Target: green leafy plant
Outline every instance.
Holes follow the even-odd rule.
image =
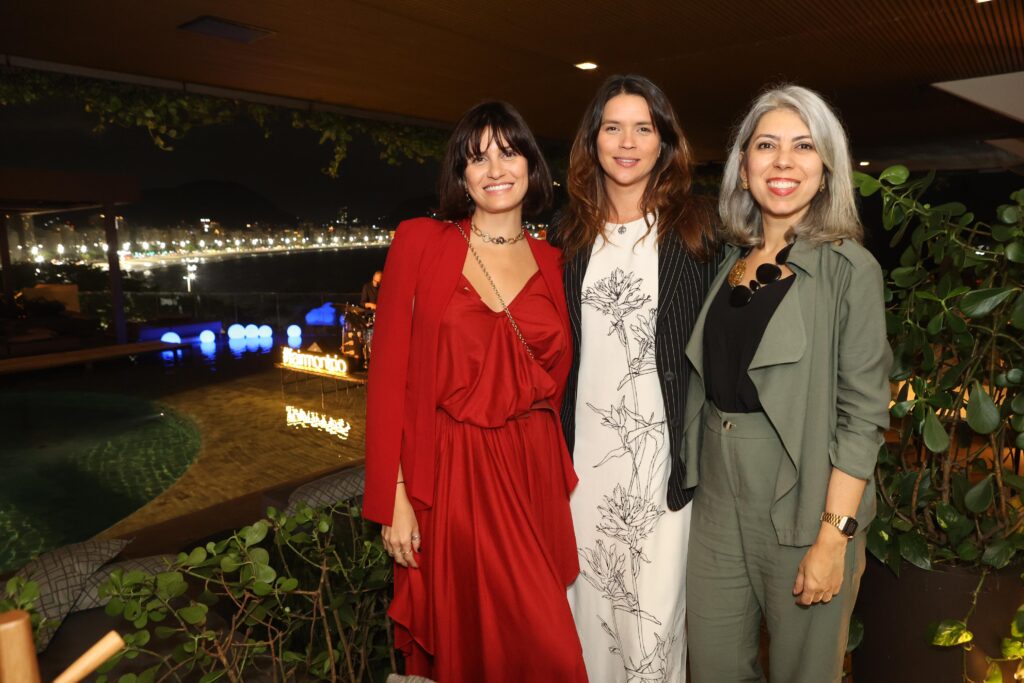
[[[144,670],[120,676],[119,683],[196,680],[201,682],[263,680],[283,681],[302,680],[356,681],[381,680],[396,667],[386,612],[392,567],[375,527],[360,516],[359,508],[344,506],[320,509],[301,506],[291,516],[270,509],[268,518],[243,528],[227,538],[178,555],[176,563],[154,576],[140,571],[115,572],[100,589],[111,598],[105,611],[130,622],[132,630],[124,635],[127,648],[103,666],[97,683],[106,683],[110,671],[124,660],[146,656]]]
[[[0,613],[15,610],[22,610],[29,613],[33,632],[37,638],[37,648],[39,644],[38,638],[41,631],[57,624],[52,620],[44,619],[35,607],[40,595],[40,591],[38,583],[16,576],[9,579],[6,583],[3,591],[0,595]]]
[[[868,530],[868,549],[898,575],[902,560],[927,570],[943,563],[982,567],[981,583],[989,569],[1000,569],[1020,560],[1024,544],[1024,480],[1019,471],[1024,439],[1024,251],[1024,189],[1013,193],[1010,202],[997,208],[995,223],[982,222],[961,203],[933,205],[921,201],[935,174],[913,179],[905,167],[893,166],[876,177],[855,174],[861,196],[881,195],[883,226],[892,236],[890,245],[904,247],[898,266],[889,273],[886,291],[888,332],[895,356],[891,379],[894,385],[893,430],[880,452],[877,470],[878,515]],[[944,646],[969,646],[973,637],[964,620],[946,620],[937,626],[931,642]]]

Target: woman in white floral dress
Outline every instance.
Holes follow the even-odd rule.
[[[571,501],[582,573],[568,592],[591,682],[680,682],[685,680],[685,567],[691,491],[683,488],[680,426],[687,375],[683,349],[718,263],[709,206],[690,194],[692,155],[670,104],[658,86],[640,76],[613,76],[603,84],[583,119],[572,149],[568,179],[570,202],[553,240],[564,250],[566,290],[576,354],[562,409],[562,423],[580,481]]]

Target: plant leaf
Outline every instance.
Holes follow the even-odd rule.
[[[1021,640],[1015,639],[1003,638],[1001,648],[1003,656],[1008,659],[1024,659],[1024,644]]]
[[[866,197],[870,196],[877,192],[881,187],[881,183],[873,177],[867,174],[858,171],[854,171],[853,176],[854,182],[858,189],[861,196]]]
[[[982,557],[982,562],[998,569],[1005,567],[1012,559],[1016,551],[1012,544],[1005,539],[998,539],[990,544],[986,547]]]
[[[999,412],[991,397],[984,389],[978,381],[973,381],[966,410],[968,424],[978,434],[989,434],[997,429],[1001,421]]]
[[[846,649],[847,653],[854,651],[862,642],[864,633],[864,625],[862,620],[855,614],[851,614],[848,633],[848,641]]]
[[[909,177],[909,170],[904,165],[895,165],[887,168],[880,174],[879,179],[894,185],[900,185],[906,182]]]
[[[1020,493],[1024,493],[1024,477],[1018,475],[1008,470],[1004,469],[1003,472],[1003,482]]]
[[[923,535],[916,531],[913,531],[899,536],[899,543],[900,555],[909,562],[922,569],[931,570],[931,562],[927,542]]]
[[[1003,677],[1001,669],[998,663],[992,662],[989,666],[983,683],[1003,683]]]
[[[1011,635],[1015,638],[1024,638],[1024,605],[1018,606],[1018,608],[1011,623]]]
[[[928,410],[925,416],[923,431],[923,436],[926,448],[931,451],[937,453],[945,451],[949,445],[949,437],[939,420],[934,411]]]
[[[973,639],[973,633],[967,629],[966,625],[963,621],[951,619],[947,619],[939,623],[931,640],[931,644],[942,647],[951,647],[971,642]]]
[[[1017,299],[1010,315],[1010,323],[1019,329],[1024,329],[1024,293],[1017,295]]]
[[[994,475],[990,474],[983,479],[966,492],[964,502],[966,507],[971,511],[979,514],[983,512],[991,505],[993,498],[993,492],[992,481]]]
[[[979,549],[972,539],[965,540],[956,547],[957,556],[963,561],[967,563],[972,563],[976,561],[981,553]]]
[[[1010,287],[990,288],[975,290],[963,295],[958,304],[958,308],[967,316],[973,318],[981,318],[988,314],[1013,293],[1014,289]]]
[[[997,216],[1001,222],[1011,225],[1016,224],[1021,215],[1017,206],[1009,205],[1002,205],[997,210]]]
[[[1017,240],[1006,246],[1005,254],[1008,260],[1017,263],[1024,263],[1024,241]]]
[[[194,603],[188,606],[180,608],[175,612],[182,620],[191,625],[196,625],[204,622],[206,618],[206,614],[208,610],[207,606],[201,603]]]

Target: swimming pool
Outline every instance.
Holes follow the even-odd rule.
[[[74,391],[0,392],[0,573],[15,569],[42,552],[91,537],[147,503],[180,477],[199,454],[200,432],[191,420],[159,403],[132,396]]]

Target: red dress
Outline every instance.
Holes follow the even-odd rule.
[[[587,681],[581,650],[564,589],[579,573],[568,496],[575,484],[554,406],[560,388],[549,372],[571,349],[553,299],[538,271],[508,306],[536,357],[531,359],[503,311],[495,312],[485,305],[464,275],[443,314],[438,337],[435,489],[431,508],[417,510],[422,549],[417,558],[420,569],[395,568],[395,596],[389,613],[396,624],[396,645],[406,654],[407,672],[447,683],[466,682]]]

